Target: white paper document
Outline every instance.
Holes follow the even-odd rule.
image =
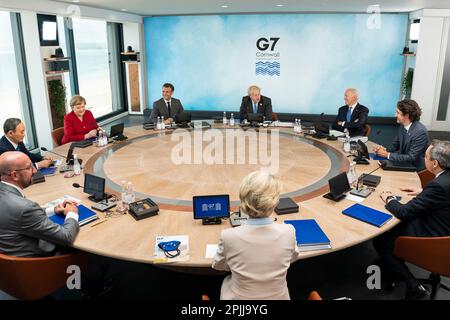
[[[365,199],[365,198],[350,194],[347,194],[346,199],[354,202],[360,203],[364,201]]]
[[[207,244],[205,254],[205,258],[212,258],[214,257],[217,250],[218,249],[218,245],[216,244]]]

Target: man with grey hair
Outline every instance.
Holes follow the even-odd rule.
[[[4,136],[0,140],[0,155],[5,152],[10,151],[19,151],[27,155],[37,168],[41,168],[48,167],[53,163],[52,159],[48,157],[44,157],[39,154],[31,153],[28,151],[23,142],[26,132],[24,123],[20,119],[16,118],[10,118],[5,121],[3,126],[4,132]]]
[[[257,85],[252,85],[247,89],[248,95],[243,97],[240,108],[240,118],[241,120],[245,119],[248,113],[258,113],[263,115],[266,121],[272,121],[272,111],[273,113],[271,99],[268,97],[261,95],[261,90]]]
[[[79,230],[78,219],[78,209],[72,202],[65,202],[52,208],[43,209],[36,203],[26,198],[22,191],[32,184],[32,175],[37,171],[30,159],[22,152],[4,152],[0,157],[0,201],[1,205],[0,214],[0,252],[7,255],[22,257],[30,257],[51,256],[57,252],[57,246],[68,246],[72,244]],[[65,223],[61,226],[52,222],[47,216],[54,213],[65,214]]]
[[[425,165],[428,171],[434,174],[435,178],[426,185],[424,189],[410,187],[399,190],[416,197],[402,205],[390,191],[384,191],[381,195],[382,200],[386,203],[386,208],[402,222],[389,231],[374,239],[374,244],[383,264],[393,279],[400,279],[406,282],[407,288],[406,299],[415,299],[423,297],[427,294],[425,289],[414,277],[402,261],[393,255],[393,251],[396,238],[400,236],[427,237],[433,237],[450,236],[450,141],[433,140],[425,154]]]
[[[340,107],[337,116],[336,121],[333,125],[333,129],[344,132],[346,128],[347,129],[351,137],[358,136],[364,136],[365,130],[365,126],[367,122],[368,117],[369,109],[358,102],[359,98],[359,94],[357,90],[353,88],[350,88],[345,91],[344,98],[346,105]]]

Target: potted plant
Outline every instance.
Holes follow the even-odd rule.
[[[405,75],[402,81],[401,88],[401,92],[403,96],[403,99],[409,99],[411,98],[411,94],[413,81],[414,69],[410,68]]]
[[[66,89],[61,80],[56,79],[48,81],[48,88],[49,96],[53,127],[55,129],[63,126],[64,122],[64,116],[66,113]]]

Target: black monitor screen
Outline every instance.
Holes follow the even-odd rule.
[[[105,180],[104,178],[98,177],[87,173],[85,174],[84,187],[84,192],[93,196],[97,199],[104,199]]]
[[[246,117],[247,121],[251,122],[255,122],[262,123],[264,119],[264,118],[263,114],[259,113],[247,113]]]
[[[369,154],[368,149],[365,143],[360,140],[357,141],[358,145],[358,151],[359,151],[361,156],[365,157],[366,159],[370,159],[370,155]]]
[[[315,126],[315,131],[318,132],[323,132],[321,133],[329,134],[329,124],[325,123],[316,123]]]
[[[115,125],[111,127],[110,134],[110,138],[118,136],[123,135],[124,127],[124,123],[120,123],[120,124]]]
[[[229,217],[230,206],[229,195],[210,195],[206,196],[193,196],[193,205],[194,219],[217,218]]]
[[[347,176],[346,172],[344,172],[330,179],[329,182],[330,192],[333,196],[334,197],[338,197],[343,194],[351,190]]]
[[[186,123],[191,121],[192,115],[192,114],[188,112],[182,111],[175,117],[175,122],[178,123]]]
[[[72,143],[70,147],[69,148],[66,159],[66,163],[69,164],[73,164],[73,151],[75,147],[76,146]]]

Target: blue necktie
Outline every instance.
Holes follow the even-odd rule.
[[[347,122],[350,122],[352,113],[351,109],[352,110],[349,106],[346,118]]]
[[[16,149],[16,151],[20,151],[19,146],[17,146]]]
[[[253,102],[253,113],[257,114],[255,113],[257,113],[257,109],[256,104],[257,103]]]

